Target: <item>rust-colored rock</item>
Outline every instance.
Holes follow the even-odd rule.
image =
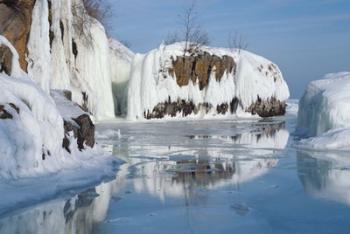
[[[207,86],[209,82],[209,78],[211,73],[215,69],[215,77],[217,81],[220,81],[226,71],[228,73],[232,73],[235,71],[236,65],[233,58],[229,56],[225,56],[221,57],[204,52],[204,53],[196,55],[190,56],[179,56],[174,59],[172,65],[174,66],[168,70],[169,74],[174,77],[176,76],[176,81],[179,86],[185,86],[189,84],[189,80],[192,80],[194,83],[198,81],[201,90]]]
[[[0,34],[6,37],[14,46],[18,52],[21,68],[26,71],[27,69],[27,63],[25,59],[26,54],[27,50],[27,43],[29,36],[31,26],[32,12],[35,2],[35,0],[0,0]],[[11,71],[11,59],[9,56],[11,55],[7,49],[0,48],[0,62],[2,66],[2,70],[6,72]]]

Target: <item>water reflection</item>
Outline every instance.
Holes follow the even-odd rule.
[[[148,140],[147,144],[142,144],[143,137],[132,136],[132,141],[128,141],[128,131],[124,128],[124,139],[118,139],[118,143],[113,146],[113,152],[119,155],[127,151],[127,155],[121,156],[129,162],[129,178],[136,193],[146,193],[159,198],[164,202],[167,198],[188,198],[192,200],[198,199],[199,194],[198,189],[214,189],[225,186],[233,186],[238,188],[241,183],[247,182],[265,174],[278,163],[277,153],[286,147],[289,135],[283,122],[272,123],[260,122],[247,125],[243,130],[228,131],[232,134],[204,134],[199,131],[195,134],[185,134],[180,138],[176,138],[177,144],[166,143],[159,136],[156,142],[152,142],[152,135]],[[158,141],[163,141],[163,144],[158,144]]]
[[[313,152],[298,152],[297,157],[298,176],[306,192],[318,197],[350,205],[350,160],[347,155],[343,155],[340,153],[331,153],[323,152],[325,153]]]
[[[104,146],[107,150],[112,151],[127,162],[119,171],[115,180],[90,189],[67,200],[59,200],[46,203],[0,220],[0,233],[100,233],[100,224],[105,220],[111,202],[123,202],[126,191],[143,195],[152,196],[164,203],[169,199],[176,198],[184,199],[184,205],[189,206],[204,202],[206,198],[205,191],[227,186],[231,189],[239,189],[241,184],[255,179],[263,175],[278,164],[277,154],[287,145],[289,133],[284,129],[284,123],[250,123],[242,129],[229,123],[220,123],[211,130],[203,131],[203,125],[191,129],[169,125],[164,126],[175,131],[167,137],[163,137],[164,129],[158,129],[154,126],[146,127],[142,125],[131,125],[121,130],[123,137],[105,138]],[[240,204],[235,204],[230,207],[244,217],[250,209]],[[111,136],[116,134],[109,132]]]
[[[35,234],[60,233],[64,234],[69,233],[81,234],[92,233],[99,233],[99,225],[106,217],[110,202],[114,198],[113,196],[123,187],[125,182],[123,179],[126,171],[125,168],[121,168],[120,174],[121,176],[111,183],[104,183],[94,188],[89,189],[67,200],[61,200],[53,201],[33,207],[22,212],[0,220],[0,233],[18,233]]]

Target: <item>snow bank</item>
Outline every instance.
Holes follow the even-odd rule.
[[[109,42],[111,53],[110,64],[111,62],[111,71],[112,87],[114,99],[115,113],[117,115],[126,115],[127,111],[127,105],[128,87],[131,69],[131,65],[135,55],[133,52],[118,41],[110,38]]]
[[[246,111],[259,98],[263,100],[274,98],[282,102],[288,99],[289,95],[289,90],[286,83],[283,79],[281,72],[275,64],[261,57],[245,51],[232,50],[220,48],[215,48],[203,47],[201,52],[204,52],[221,57],[226,56],[232,57],[237,67],[231,72],[226,71],[220,81],[215,80],[215,67],[210,75],[208,86],[201,90],[199,83],[193,83],[191,79],[188,85],[180,87],[177,83],[176,78],[169,74],[169,71],[172,67],[173,59],[184,55],[182,42],[167,46],[162,45],[158,48],[146,54],[136,54],[132,65],[128,95],[128,118],[132,120],[143,119],[145,114],[152,111],[157,104],[169,101],[175,102],[179,100],[191,102],[195,105],[204,104],[209,104],[215,107],[222,104],[230,104],[236,97],[239,101],[239,106],[236,114]],[[215,110],[205,114],[213,115],[217,114],[216,108],[211,108]]]
[[[111,84],[110,55],[109,43],[103,26],[96,20],[89,16],[85,10],[81,0],[60,0],[47,2],[48,0],[37,0],[33,10],[31,31],[28,43],[28,70],[29,76],[39,84],[47,94],[52,89],[62,89],[71,91],[73,100],[88,110],[98,119],[114,118],[114,108]]]
[[[350,72],[327,74],[322,80],[312,81],[308,86],[301,100],[298,115],[298,126],[297,133],[305,137],[316,137],[303,140],[300,143],[300,147],[314,149],[334,149],[339,150],[349,148],[350,144],[349,138],[350,120]]]

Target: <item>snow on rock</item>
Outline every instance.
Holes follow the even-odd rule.
[[[16,50],[13,46],[4,36],[0,35],[0,46],[3,46],[8,47],[12,54],[11,69],[10,75],[14,77],[20,77],[24,75],[24,73],[20,67],[20,66],[18,62],[19,58],[18,54]],[[0,65],[0,71],[1,69],[1,63]]]
[[[147,118],[162,118],[166,115],[175,116],[179,114],[186,116],[193,113],[200,116],[207,115],[228,114],[229,110],[234,114],[239,115],[245,112],[257,113],[261,116],[270,116],[278,114],[284,114],[285,108],[285,102],[289,96],[289,89],[280,71],[276,65],[261,57],[245,51],[232,50],[219,48],[202,47],[196,54],[183,53],[183,43],[177,43],[169,46],[162,45],[158,48],[146,54],[136,54],[132,66],[130,77],[128,96],[128,118],[133,120]]]
[[[304,137],[315,137],[313,138],[305,139],[300,142],[299,146],[304,148],[317,149],[333,149],[340,150],[350,148],[349,136],[350,122],[350,96],[349,92],[350,88],[350,72],[342,72],[338,73],[328,74],[321,80],[312,81],[308,86],[300,102],[298,117],[298,126],[297,133]]]
[[[127,114],[127,106],[128,88],[131,69],[132,62],[135,56],[133,52],[121,43],[114,39],[110,39],[109,42],[111,53],[110,64],[111,62],[111,71],[112,87],[114,99],[115,113],[117,115],[121,115],[123,116]]]
[[[53,99],[33,82],[30,77],[20,70],[18,60],[13,60],[12,71],[13,77],[0,72],[0,146],[1,144],[0,153],[1,157],[0,164],[0,181],[17,178],[30,177],[34,177],[45,174],[57,172],[63,169],[74,168],[97,167],[103,163],[112,161],[109,157],[101,155],[101,151],[97,148],[81,151],[82,147],[79,146],[79,141],[74,140],[74,136],[71,131],[65,132],[63,119]],[[8,45],[13,54],[13,58],[18,58],[18,54],[5,38],[0,37],[0,44]],[[70,143],[70,148],[72,155],[63,148],[63,141],[66,137]],[[98,155],[100,159],[94,159]],[[65,109],[65,114],[69,111]]]
[[[109,43],[103,26],[95,19],[88,15],[81,0],[61,0],[55,1],[41,0],[37,0],[34,6],[32,18],[32,23],[28,46],[28,70],[29,76],[33,79],[48,93],[53,89],[71,90],[73,101],[79,104],[94,115],[98,119],[114,118],[114,108],[111,84],[110,54]]]

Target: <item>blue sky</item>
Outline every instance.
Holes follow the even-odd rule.
[[[312,80],[321,78],[325,73],[350,70],[350,0],[219,0],[197,0],[198,21],[209,34],[212,46],[226,47],[229,33],[237,31],[245,37],[249,45],[248,50],[255,52],[277,63],[281,69],[290,87],[292,96],[297,98],[301,96],[308,82]],[[118,39],[128,41],[135,52],[146,52],[158,46],[168,33],[174,31],[179,28],[178,15],[191,4],[192,0],[103,0],[109,3],[111,7],[110,28],[110,35]]]

